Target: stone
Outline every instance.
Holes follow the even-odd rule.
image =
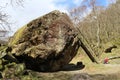
[[[113,51],[111,50],[118,47],[115,45],[110,45],[108,46],[107,47],[104,52],[107,53],[111,53]]]
[[[32,21],[18,30],[10,40],[8,45],[12,48],[11,52],[14,57],[20,62],[24,62],[26,66],[26,68],[38,71],[55,71],[59,70],[65,65],[69,63],[74,57],[77,53],[79,46],[79,41],[77,37],[77,32],[74,27],[72,22],[66,13],[63,13],[57,10],[56,10],[47,14]]]

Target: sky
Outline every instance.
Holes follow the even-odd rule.
[[[23,8],[22,6],[14,5],[11,6],[9,3],[10,0],[0,0],[0,4],[1,2],[0,6],[5,6],[5,8],[3,8],[3,11],[7,13],[9,16],[9,21],[12,23],[11,28],[13,34],[17,29],[18,29],[26,24],[32,20],[37,18],[38,17],[39,17],[51,11],[56,10],[60,10],[60,11],[68,13],[68,11],[71,7],[72,8],[79,6],[81,4],[82,0],[24,0],[23,4]],[[98,3],[101,3],[99,4],[104,6],[108,5],[108,0],[98,0]]]

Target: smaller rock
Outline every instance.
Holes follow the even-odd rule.
[[[113,45],[109,46],[109,47],[105,49],[105,53],[110,53],[111,52],[113,48],[117,48],[117,46],[116,45]]]
[[[85,66],[82,62],[77,62],[76,67],[77,65],[77,68],[83,69]]]

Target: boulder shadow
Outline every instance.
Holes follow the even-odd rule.
[[[61,71],[72,71],[81,70],[85,68],[85,65],[81,62],[77,62],[77,64],[75,64],[71,63],[66,65],[62,67]]]

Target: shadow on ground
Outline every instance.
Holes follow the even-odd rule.
[[[80,70],[84,69],[85,65],[84,66],[82,62],[77,62],[77,64],[68,64],[64,66],[61,70],[62,71],[71,71]]]

